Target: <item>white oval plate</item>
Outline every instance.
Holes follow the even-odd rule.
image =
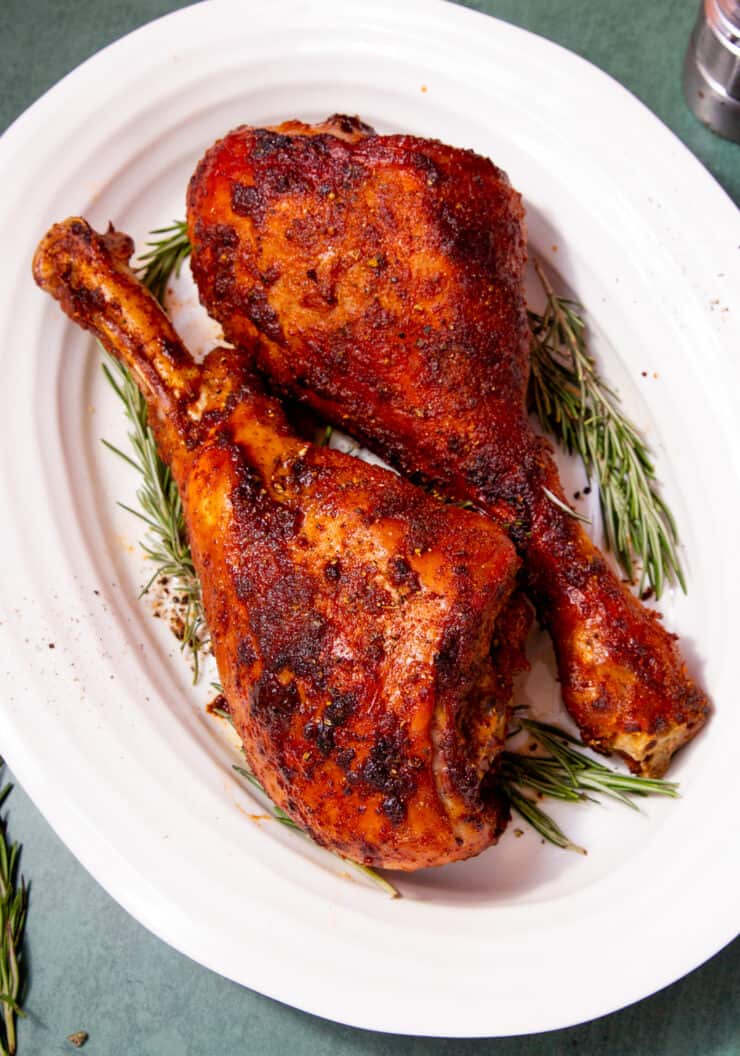
[[[61,837],[105,888],[148,928],[185,953],[226,976],[311,1012],[361,1027],[429,1035],[476,1036],[538,1032],[595,1017],[647,995],[698,965],[736,934],[738,871],[736,809],[738,566],[736,547],[740,454],[735,412],[740,334],[726,300],[740,285],[734,254],[739,241],[736,209],[683,146],[621,87],[580,59],[528,33],[442,2],[271,2],[198,4],[144,28],[99,54],[60,83],[13,126],[0,144],[0,323],[3,388],[0,394],[3,696],[0,702],[0,744],[14,770]],[[504,167],[527,200],[531,245],[589,308],[594,349],[652,443],[685,546],[690,593],[666,599],[663,611],[717,708],[708,729],[675,763],[684,798],[674,803],[649,801],[643,814],[597,807],[556,809],[555,815],[590,852],[586,860],[514,834],[476,861],[398,880],[405,898],[393,902],[304,841],[274,824],[254,821],[255,800],[230,768],[236,756],[219,723],[203,714],[208,688],[194,690],[171,638],[136,597],[142,574],[131,554],[139,531],[113,504],[131,498],[135,482],[98,443],[101,435],[121,444],[125,431],[120,409],[105,391],[91,345],[31,283],[30,262],[35,244],[50,222],[82,212],[98,227],[111,220],[141,240],[148,230],[183,214],[186,180],[206,145],[237,124],[320,118],[337,111],[357,113],[383,131],[408,130],[479,150]],[[542,641],[534,640],[538,661],[522,692],[547,712],[557,700]]]

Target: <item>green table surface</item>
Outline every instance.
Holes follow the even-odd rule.
[[[452,1040],[403,1038],[347,1028],[304,1014],[240,987],[195,964],[160,942],[130,917],[89,876],[53,832],[18,785],[8,801],[9,834],[23,843],[23,869],[33,882],[26,946],[31,978],[26,1001],[28,1017],[19,1024],[20,1056],[50,1056],[77,1051],[65,1038],[73,1031],[86,1030],[90,1037],[83,1051],[91,1056],[210,1056],[217,1053],[310,1056],[341,1054],[544,1056],[578,1053],[611,1056],[736,1056],[740,1053],[740,941],[736,941],[688,977],[633,1006],[590,1023],[542,1035],[508,1039]],[[681,61],[697,8],[695,0],[478,0],[469,6],[536,32],[584,56],[622,82],[676,132],[734,198],[740,201],[740,148],[714,136],[694,119],[683,102],[680,86]],[[0,0],[0,130],[60,78],[103,46],[156,17],[186,5],[175,0]],[[586,949],[597,973],[599,956],[608,956],[608,935]],[[697,903],[711,904],[711,892],[697,891]],[[636,956],[650,956],[648,936]]]

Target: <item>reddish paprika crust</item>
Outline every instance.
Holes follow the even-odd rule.
[[[522,283],[526,252],[523,203],[503,172],[475,153],[407,135],[379,136],[353,118],[336,117],[317,127],[290,122],[272,129],[238,128],[208,150],[191,180],[187,205],[193,269],[203,302],[234,344],[257,342],[259,364],[279,389],[309,404],[326,419],[351,432],[409,476],[424,478],[457,499],[471,500],[508,531],[524,558],[527,591],[554,641],[564,700],[587,741],[600,750],[621,752],[636,772],[662,775],[674,751],[696,734],[708,715],[707,698],[688,675],[674,638],[615,576],[579,524],[550,501],[545,488],[565,502],[548,441],[531,433],[525,406],[530,339]]]

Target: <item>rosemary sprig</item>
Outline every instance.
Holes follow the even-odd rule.
[[[17,842],[8,846],[6,820],[0,818],[0,1004],[2,1008],[2,1030],[0,1034],[0,1053],[4,1056],[12,1056],[16,1051],[16,1017],[24,1015],[20,1004],[24,982],[23,963],[21,949],[28,905],[28,888],[22,875],[18,878],[18,864],[20,846]],[[0,806],[4,802],[12,787],[7,783],[0,791]]]
[[[118,504],[145,524],[146,530],[141,545],[154,570],[141,591],[141,595],[146,594],[156,582],[165,579],[171,582],[183,618],[178,631],[182,649],[188,652],[192,660],[194,683],[198,680],[200,655],[208,644],[209,636],[202,609],[200,584],[194,569],[186,532],[180,495],[169,468],[160,458],[152,432],[148,425],[146,403],[127,368],[105,352],[103,370],[106,378],[122,402],[131,427],[129,437],[133,454],[128,455],[104,439],[102,444],[141,473],[141,483],[136,492],[139,510],[122,503]]]
[[[585,524],[591,524],[590,518],[574,510],[560,499],[548,488],[544,486],[543,491],[550,501],[569,516]]]
[[[586,853],[583,849],[572,843],[555,823],[523,789],[530,789],[539,797],[546,796],[570,802],[593,802],[598,794],[609,797],[633,809],[638,809],[632,797],[643,797],[654,794],[676,798],[679,789],[675,783],[657,779],[643,778],[613,770],[579,750],[585,747],[581,741],[559,727],[526,717],[519,717],[516,733],[525,730],[549,755],[527,755],[522,752],[504,751],[496,774],[512,805],[545,839],[559,847]]]
[[[647,444],[621,409],[618,396],[602,379],[585,345],[585,324],[577,304],[557,296],[538,261],[534,265],[547,298],[543,314],[529,313],[532,336],[531,373],[530,387],[534,408],[543,428],[556,437],[569,453],[577,453],[582,459],[589,479],[597,479],[607,546],[613,551],[631,582],[641,567],[640,591],[648,582],[659,599],[667,582],[677,581],[687,591],[678,550],[678,538],[675,520],[657,489],[656,470]]]
[[[163,236],[147,242],[148,251],[139,257],[140,265],[138,269],[140,279],[160,303],[164,302],[167,285],[173,274],[178,278],[183,262],[191,255],[191,245],[188,238],[186,222],[174,220],[170,226],[156,229],[149,233],[153,236]]]

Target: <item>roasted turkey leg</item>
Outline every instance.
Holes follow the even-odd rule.
[[[188,212],[194,272],[203,302],[234,344],[258,342],[258,363],[280,389],[307,403],[401,469],[483,509],[510,533],[525,561],[526,588],[554,642],[565,704],[591,746],[621,752],[635,771],[658,776],[664,772],[674,751],[698,732],[708,712],[706,698],[689,677],[673,637],[615,576],[579,524],[550,500],[547,490],[565,502],[548,441],[532,433],[525,410],[530,338],[523,289],[526,243],[522,203],[503,172],[477,154],[408,135],[378,136],[355,119],[337,117],[318,127],[291,122],[274,129],[241,127],[213,146],[198,166],[189,188]]]
[[[170,465],[182,496],[191,547],[225,695],[249,763],[271,798],[318,842],[362,863],[409,870],[469,857],[496,841],[509,812],[491,784],[490,768],[502,746],[514,671],[522,666],[523,639],[529,626],[525,601],[510,598],[519,561],[509,540],[486,518],[439,502],[390,472],[338,452],[306,443],[291,432],[278,402],[264,394],[244,354],[216,348],[200,367],[193,362],[161,309],[129,270],[132,240],[116,231],[100,236],[79,218],[54,226],[40,244],[33,266],[37,282],[61,303],[64,311],[128,366],[144,393],[160,450]],[[488,653],[494,630],[497,636],[495,667]]]

